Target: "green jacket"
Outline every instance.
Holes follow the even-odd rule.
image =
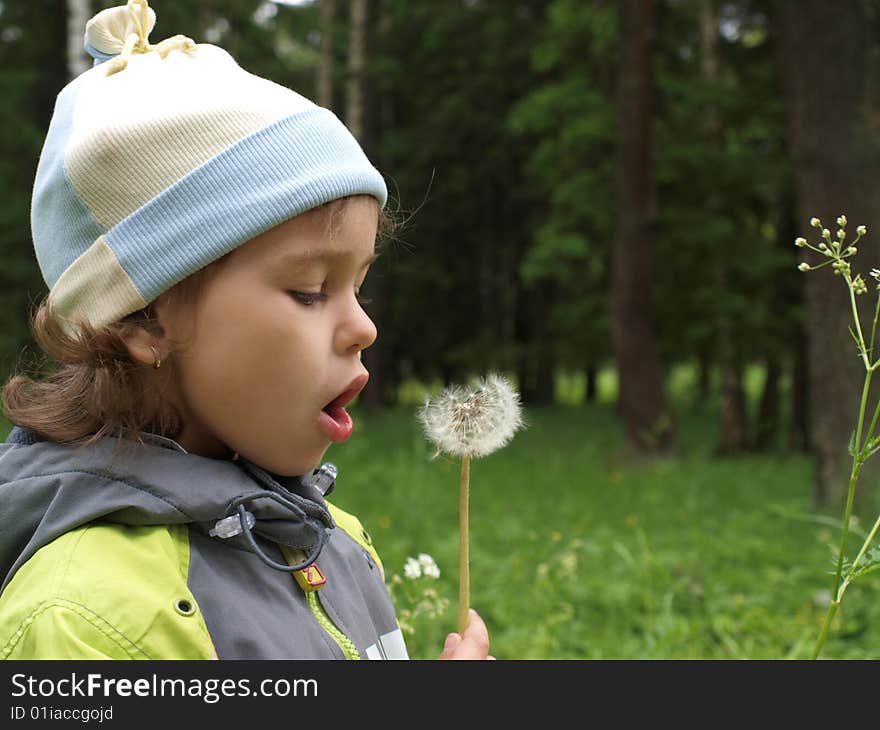
[[[16,428],[0,449],[0,619],[0,659],[291,659],[406,658],[406,649],[383,578],[381,562],[359,520],[328,503],[318,489],[295,478],[278,477],[243,459],[228,463],[187,453],[171,440],[143,433],[147,445],[109,437],[88,448],[75,448],[40,440],[31,432]],[[238,534],[223,538],[216,533],[218,520],[229,517]],[[317,552],[316,560],[294,574],[284,569],[307,562]],[[240,528],[253,516],[250,536]]]

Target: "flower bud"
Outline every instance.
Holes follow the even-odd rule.
[[[841,216],[839,216],[837,220],[837,224],[841,227],[845,227],[847,224],[847,220],[845,216],[846,215],[841,214]]]
[[[795,245],[798,247],[802,247],[806,246],[807,242],[803,237],[797,237],[795,241]]]
[[[821,228],[822,226],[821,222],[818,218],[814,217],[810,219],[810,225],[813,227],[817,228]]]
[[[810,270],[810,266],[806,262],[802,262],[798,267],[798,271],[805,272]]]
[[[822,237],[826,239],[827,240],[829,240],[831,236],[829,229],[825,228],[822,231]]]
[[[858,235],[863,236],[867,233],[867,228],[863,225],[862,225],[857,228],[857,231]]]
[[[842,229],[838,229],[837,232],[837,238],[842,241],[845,237],[845,231]]]
[[[855,247],[849,247],[846,252],[847,255],[853,255],[857,253],[857,248]]]
[[[820,251],[827,251],[828,249],[827,243],[821,242],[818,247]]]

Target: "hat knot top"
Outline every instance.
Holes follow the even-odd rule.
[[[125,69],[132,54],[156,52],[164,59],[170,51],[178,49],[188,51],[196,47],[195,41],[185,36],[177,35],[166,39],[155,45],[148,43],[148,37],[156,22],[155,12],[148,6],[147,0],[128,0],[127,5],[107,9],[97,14],[87,23],[84,43],[85,51],[94,58],[96,65],[112,59],[108,75]]]

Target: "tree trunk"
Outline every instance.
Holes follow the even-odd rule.
[[[876,3],[862,0],[832,4],[823,0],[777,1],[774,6],[780,38],[779,47],[789,135],[793,159],[797,215],[801,234],[815,242],[819,238],[807,222],[817,216],[828,229],[836,231],[835,219],[843,212],[850,222],[849,231],[863,223],[871,234],[880,230],[880,188],[876,184],[880,171],[880,118],[874,85],[879,72],[876,36]],[[805,274],[810,408],[810,438],[817,460],[815,495],[817,502],[841,501],[846,493],[850,463],[847,444],[854,429],[865,371],[848,332],[852,319],[845,283],[828,269]],[[877,262],[855,259],[855,269],[867,270]],[[873,482],[863,469],[860,485]],[[801,259],[818,264],[819,258],[805,255]],[[869,238],[866,249],[877,248]]]
[[[67,64],[68,74],[71,79],[86,71],[90,65],[90,58],[84,49],[84,36],[86,24],[92,15],[90,0],[67,0],[67,26],[68,30],[67,53]]]
[[[538,287],[525,296],[519,298],[517,308],[517,341],[524,343],[517,358],[517,374],[521,399],[524,404],[531,406],[551,405],[554,401],[554,384],[555,362],[554,349],[546,345],[551,340],[547,325],[548,319],[547,314],[553,307],[553,295],[543,287]]]
[[[753,447],[755,451],[763,451],[772,450],[778,429],[779,413],[779,383],[781,375],[781,368],[778,357],[774,351],[765,358],[766,376],[759,405]]]
[[[742,382],[742,365],[735,336],[735,330],[728,313],[722,310],[717,316],[715,349],[720,376],[719,433],[718,454],[729,455],[739,453],[745,449],[747,434],[747,422],[745,408],[745,399]],[[699,13],[700,21],[701,74],[706,85],[711,86],[718,83],[720,63],[717,47],[718,29],[717,16],[713,0],[701,0]],[[714,105],[706,110],[706,130],[710,144],[717,148],[723,144],[721,115]],[[727,257],[715,255],[713,259],[715,283],[719,291],[726,291],[729,285]],[[717,190],[710,190],[707,204],[711,213],[720,212],[723,205]]]
[[[333,31],[335,11],[335,0],[320,0],[320,24],[321,30],[319,59],[317,71],[317,104],[328,109],[333,109]]]
[[[358,140],[362,139],[364,128],[364,90],[363,85],[364,64],[367,18],[367,0],[351,0],[350,15],[347,77],[346,84],[346,123],[349,129]]]
[[[674,433],[663,390],[662,370],[652,317],[652,255],[655,214],[654,187],[651,150],[653,79],[652,58],[655,0],[623,0],[619,5],[620,29],[620,72],[618,93],[617,186],[617,239],[612,261],[610,306],[615,357],[619,379],[619,408],[630,446],[640,453],[669,451],[673,447]]]
[[[708,346],[700,348],[697,356],[698,378],[697,402],[701,405],[705,405],[709,402],[712,391],[712,362],[710,348]]]
[[[596,366],[590,363],[585,370],[585,403],[592,403],[596,401],[597,397],[597,378],[598,374]]]

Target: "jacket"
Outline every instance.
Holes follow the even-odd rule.
[[[304,659],[407,658],[406,649],[383,578],[381,562],[359,520],[327,502],[318,488],[297,478],[275,476],[245,459],[221,461],[186,453],[174,440],[143,433],[144,445],[130,439],[103,438],[90,447],[75,447],[42,440],[32,432],[15,427],[0,450],[0,659]]]

